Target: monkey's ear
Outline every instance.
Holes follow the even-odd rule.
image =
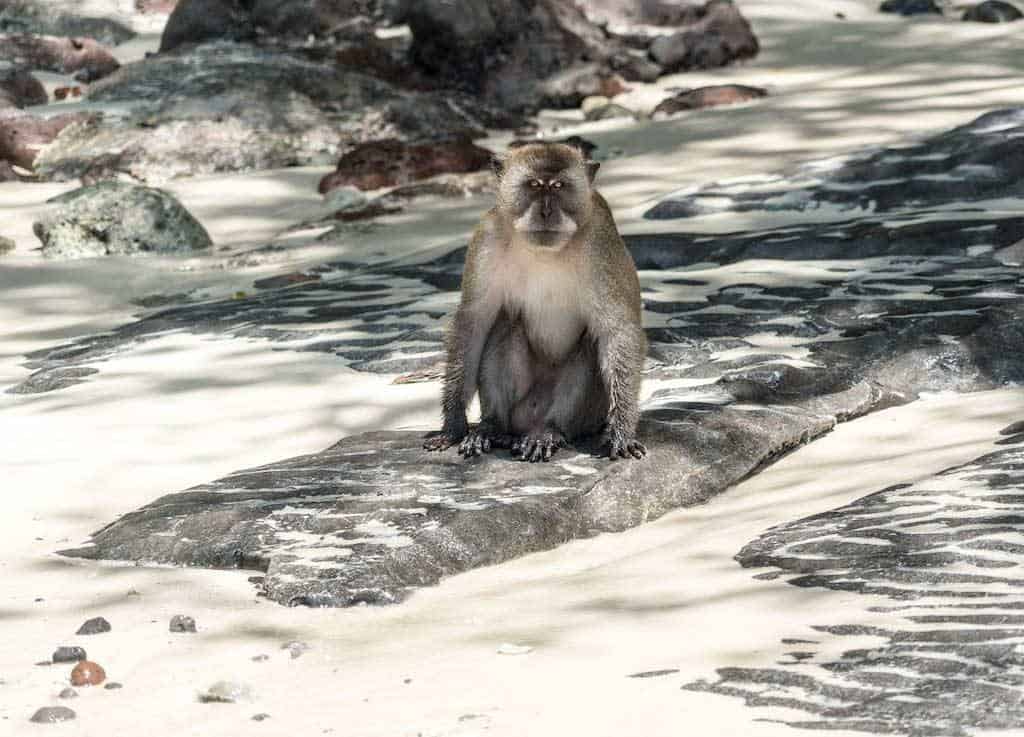
[[[490,166],[496,177],[500,179],[502,177],[505,168],[503,160],[498,156],[492,156],[490,162]]]
[[[600,162],[592,161],[587,161],[585,165],[588,179],[592,184],[600,167]]]

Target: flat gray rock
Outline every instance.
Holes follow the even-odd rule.
[[[847,598],[831,620],[812,627],[820,635],[813,640],[790,638],[780,643],[775,667],[729,667],[718,669],[718,680],[701,680],[685,685],[687,689],[740,697],[750,706],[776,706],[792,710],[786,720],[792,726],[831,732],[838,729],[919,737],[964,737],[980,730],[1019,729],[1024,722],[1024,663],[1019,644],[1024,635],[1024,579],[1019,562],[1024,549],[1019,538],[1024,509],[1024,435],[1016,434],[999,441],[1009,446],[915,483],[899,484],[833,510],[772,528],[740,550],[737,559],[744,567],[765,568],[795,586],[869,594],[860,612]]]

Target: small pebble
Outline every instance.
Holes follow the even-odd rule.
[[[261,722],[265,720],[270,718],[270,715],[265,713],[260,713],[253,715],[251,719],[254,721]]]
[[[497,650],[498,654],[515,655],[527,654],[534,649],[530,646],[513,644],[509,643],[504,643]]]
[[[54,706],[52,707],[44,707],[37,710],[30,719],[31,722],[40,723],[53,723],[67,721],[75,719],[76,715],[74,711],[66,707],[60,706]]]
[[[60,646],[54,652],[51,659],[53,663],[72,663],[88,659],[85,651],[82,647],[76,646]]]
[[[81,635],[92,635],[111,631],[111,625],[104,617],[97,617],[88,620],[81,625],[76,634]]]
[[[72,685],[76,686],[91,685],[98,685],[105,680],[106,676],[104,669],[96,663],[88,660],[83,660],[78,663],[71,672],[70,678]]]
[[[248,685],[236,682],[228,681],[218,681],[211,686],[204,692],[199,694],[199,700],[203,703],[235,703],[241,700],[250,700],[252,697],[252,691]]]
[[[53,665],[53,662],[49,660],[45,660],[43,661],[39,661],[34,664],[34,665],[39,666],[49,666]]]
[[[311,648],[307,643],[299,641],[291,641],[282,645],[282,649],[285,649],[289,651],[293,659],[298,658]]]
[[[103,687],[107,690],[115,690],[123,688],[123,684],[116,682],[109,682]]]
[[[78,693],[75,689],[70,687],[66,687],[58,694],[59,698],[66,699],[74,698],[78,697]]]
[[[269,660],[269,656],[265,654],[261,654],[254,656],[250,659],[254,662],[264,662]]]
[[[169,631],[173,633],[193,633],[197,632],[195,620],[191,617],[186,615],[176,615],[171,618],[169,625]]]

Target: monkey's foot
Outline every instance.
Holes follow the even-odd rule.
[[[482,423],[469,432],[460,445],[458,451],[460,455],[469,458],[488,453],[494,448],[509,448],[513,442],[511,436],[495,431],[489,424]]]
[[[429,451],[443,451],[460,442],[460,438],[456,437],[451,434],[442,431],[426,438],[423,443],[423,448]]]
[[[644,445],[634,438],[620,432],[610,431],[605,434],[604,439],[604,445],[608,450],[610,460],[617,460],[620,458],[628,458],[641,459],[646,456],[647,451]]]
[[[531,434],[517,438],[511,445],[512,455],[523,461],[534,462],[543,461],[547,462],[558,449],[567,446],[567,441],[561,433],[552,431],[535,435]]]

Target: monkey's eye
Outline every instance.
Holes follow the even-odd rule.
[[[558,180],[556,180],[551,183],[552,188],[557,189],[561,189],[563,186],[563,182]]]
[[[531,179],[528,183],[530,187],[535,189],[542,187],[542,182],[537,179]]]

